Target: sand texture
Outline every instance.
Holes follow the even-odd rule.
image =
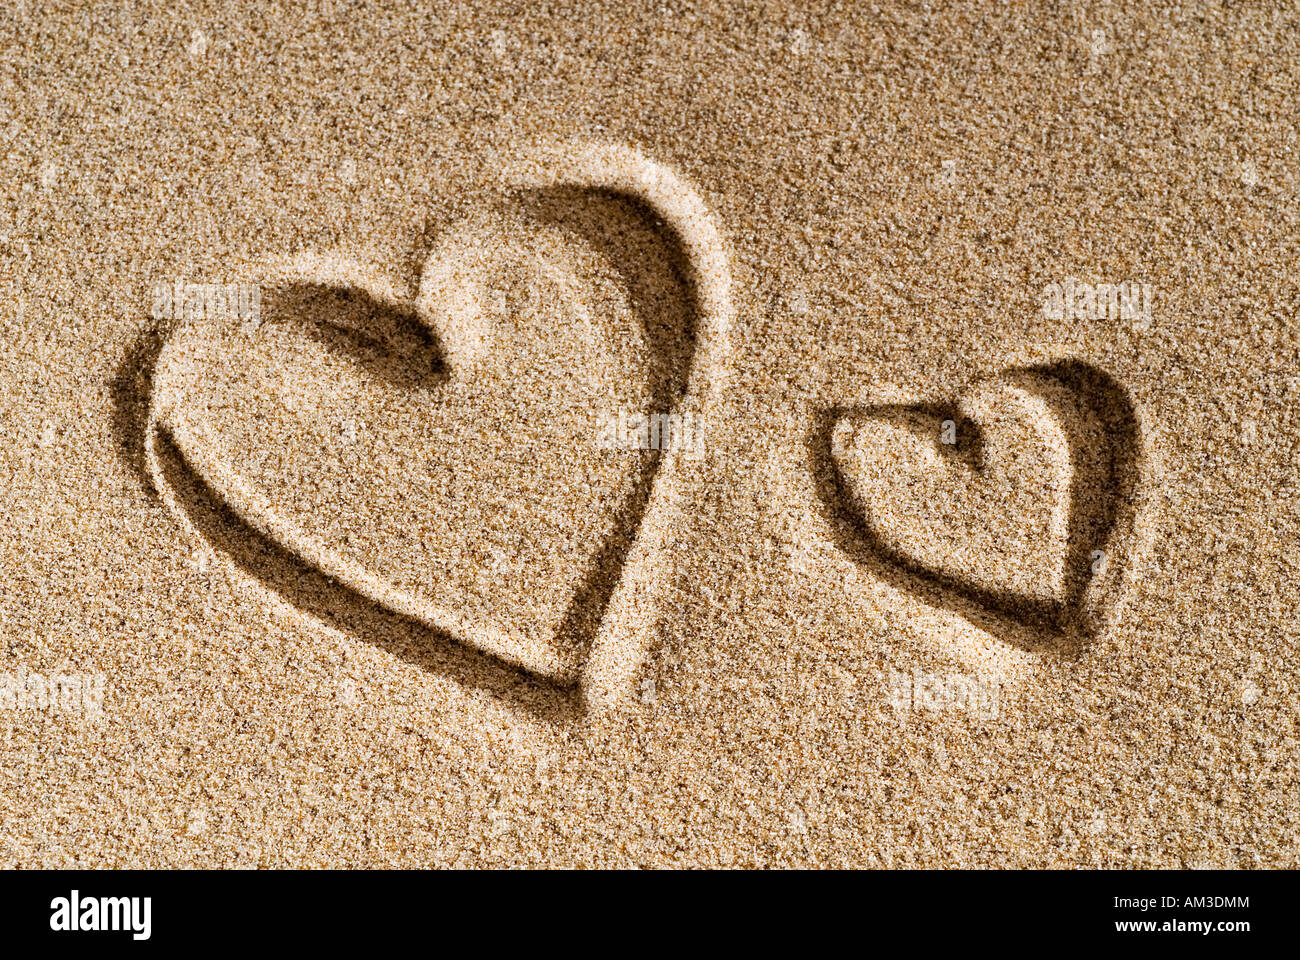
[[[1270,5],[935,5],[507,4],[403,9],[326,0],[304,4],[14,4],[1,11],[0,443],[0,866],[429,866],[1276,867],[1300,865],[1300,500],[1297,147],[1300,14]]]

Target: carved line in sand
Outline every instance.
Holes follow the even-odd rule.
[[[575,147],[546,145],[502,173],[502,184],[512,189],[579,189],[612,193],[640,202],[662,220],[680,245],[695,306],[694,341],[675,413],[700,417],[722,394],[728,373],[729,339],[734,317],[729,257],[717,223],[699,195],[673,172],[629,147],[584,143]],[[218,536],[211,517],[226,512],[271,542],[244,552],[266,556],[279,552],[285,564],[295,557],[381,607],[376,615],[399,614],[490,650],[500,646],[503,638],[466,632],[455,611],[440,609],[401,593],[346,558],[329,553],[277,523],[274,505],[230,468],[206,478],[197,476],[171,440],[167,427],[168,404],[153,386],[145,438],[146,466],[159,493],[192,534],[220,550],[223,535],[230,553],[230,533]],[[580,708],[605,708],[624,701],[644,659],[672,562],[665,554],[671,523],[689,478],[689,464],[673,450],[655,454],[646,495],[632,528],[634,538],[619,563],[612,591],[605,598],[579,679]],[[265,280],[274,284],[360,290],[392,311],[411,309],[399,290],[376,271],[336,257],[306,255],[267,267]],[[451,322],[438,329],[452,363],[472,365],[481,355],[485,338],[472,322]],[[454,264],[433,257],[421,279],[415,306],[422,307],[443,292]],[[212,504],[213,484],[214,479],[222,494]]]
[[[1086,364],[1067,361],[1006,372],[974,383],[956,403],[886,403],[822,411],[808,438],[821,514],[836,544],[859,566],[896,587],[961,616],[1022,651],[1073,657],[1116,611],[1146,534],[1140,502],[1148,467],[1138,415],[1126,393],[1106,374]],[[945,421],[959,442],[944,444]]]

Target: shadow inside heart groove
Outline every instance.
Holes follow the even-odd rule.
[[[1113,600],[1133,546],[1136,493],[1140,477],[1138,420],[1127,393],[1106,373],[1081,362],[1068,361],[1012,372],[1018,376],[1064,388],[1094,428],[1086,431],[1081,424],[1063,423],[1074,471],[1068,493],[1069,517],[1062,597],[1027,597],[1010,591],[977,585],[947,571],[931,567],[891,547],[874,527],[832,450],[835,425],[858,418],[868,418],[932,436],[937,448],[978,475],[984,467],[983,433],[949,404],[890,405],[828,409],[817,415],[806,438],[821,512],[839,548],[864,570],[936,606],[957,612],[1001,639],[1029,651],[1076,657]],[[953,420],[962,441],[947,449],[938,444],[937,431],[944,420]],[[1103,551],[1108,561],[1100,571],[1093,570],[1094,551]]]
[[[450,632],[394,610],[332,578],[243,519],[206,480],[163,427],[149,438],[140,422],[149,404],[141,398],[152,390],[150,364],[158,358],[157,334],[128,358],[115,381],[119,442],[125,449],[149,444],[159,477],[198,535],[246,573],[297,607],[354,636],[379,644],[424,668],[449,675],[468,686],[485,689],[546,719],[563,720],[578,715],[583,701],[572,684],[542,677],[462,642]],[[683,395],[694,351],[696,299],[693,276],[678,237],[638,198],[601,190],[554,188],[523,191],[509,201],[538,224],[570,234],[599,253],[620,275],[625,294],[648,345],[645,390],[650,410],[674,410]],[[285,284],[263,293],[262,324],[287,324],[335,354],[346,355],[369,376],[415,393],[436,389],[449,375],[445,350],[416,313],[378,302],[363,290],[310,282]],[[589,648],[646,510],[661,457],[655,450],[619,454],[631,458],[633,479],[616,511],[612,532],[597,546],[558,630],[570,644]],[[127,453],[132,466],[140,470],[145,456]]]

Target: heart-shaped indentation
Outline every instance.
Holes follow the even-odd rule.
[[[1071,648],[1095,625],[1130,550],[1137,469],[1137,423],[1124,393],[1107,376],[1084,364],[1068,364],[1013,371],[975,381],[953,405],[917,403],[887,404],[832,411],[825,416],[814,440],[827,465],[821,490],[840,545],[870,569],[942,606],[957,609],[1023,645],[1038,647],[1045,631],[1058,649],[1063,637]]]
[[[512,191],[445,231],[423,267],[418,297],[408,301],[380,272],[336,259],[307,259],[268,280],[261,324],[243,328],[225,321],[189,321],[170,336],[154,371],[149,440],[153,480],[172,506],[203,534],[181,467],[251,530],[386,611],[446,631],[455,639],[561,686],[589,680],[610,697],[638,665],[629,627],[602,629],[623,578],[649,584],[655,538],[637,535],[652,503],[668,496],[677,457],[673,451],[601,451],[602,418],[619,411],[698,413],[707,390],[721,384],[730,317],[729,276],[719,234],[699,198],[668,170],[625,148],[586,147],[522,165]]]

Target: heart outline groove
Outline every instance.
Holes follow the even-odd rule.
[[[1144,503],[1150,466],[1139,413],[1126,391],[1109,375],[1092,365],[1069,359],[1007,370],[973,380],[956,399],[896,401],[824,408],[817,412],[805,438],[820,519],[835,545],[862,570],[935,608],[954,613],[1012,647],[1035,654],[1075,658],[1118,611],[1146,539]],[[998,576],[965,577],[934,563],[920,561],[874,525],[872,511],[836,444],[836,434],[848,424],[887,421],[913,432],[928,433],[935,451],[940,449],[940,429],[949,420],[967,440],[937,459],[951,458],[964,476],[980,477],[990,465],[983,462],[985,429],[963,415],[960,402],[977,384],[997,381],[1033,390],[1036,382],[1051,399],[1071,458],[1060,596],[1045,588],[1035,596],[997,587]]]
[[[142,462],[157,493],[190,534],[288,605],[349,633],[381,643],[422,665],[451,675],[470,687],[489,690],[546,717],[563,719],[626,702],[657,618],[657,605],[671,576],[668,540],[679,502],[694,473],[678,450],[645,452],[612,534],[597,545],[559,628],[578,635],[581,656],[567,674],[568,662],[521,663],[508,644],[452,611],[404,594],[336,552],[326,550],[277,517],[275,506],[231,469],[203,458],[177,434],[177,411],[187,400],[186,378],[194,376],[192,324],[175,327],[161,343],[151,373]],[[733,316],[730,258],[714,216],[695,190],[670,170],[628,147],[601,143],[538,146],[501,172],[502,191],[557,209],[570,202],[613,202],[635,210],[668,243],[691,314],[681,349],[667,362],[671,372],[652,375],[654,399],[675,415],[701,418],[726,388]],[[387,367],[385,374],[411,389],[434,389],[459,368],[472,370],[484,353],[481,330],[435,322],[428,308],[432,289],[448,284],[447,262],[430,255],[414,298],[363,265],[336,257],[308,255],[268,266],[259,280],[288,299],[341,294],[373,321],[382,349],[375,351],[374,328],[330,327],[330,347]],[[661,344],[650,343],[647,353],[657,362]]]

